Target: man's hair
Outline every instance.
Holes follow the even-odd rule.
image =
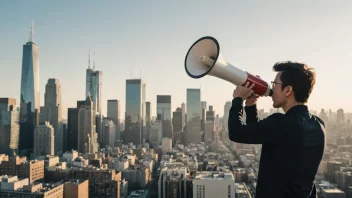
[[[292,86],[295,98],[296,101],[299,102],[306,103],[312,91],[315,84],[316,79],[316,75],[313,68],[308,67],[306,64],[296,62],[292,62],[288,61],[289,62],[281,62],[277,63],[273,66],[273,70],[277,72],[282,72],[280,78],[281,82],[282,80],[282,85],[281,89],[283,90],[286,86]]]

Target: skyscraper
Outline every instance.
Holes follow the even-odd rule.
[[[171,113],[171,95],[157,95],[157,120],[161,120],[162,126],[162,130],[163,137],[167,137],[168,138],[173,139]]]
[[[118,100],[108,100],[107,109],[107,117],[112,119],[113,122],[115,126],[115,132],[116,130],[114,137],[115,135],[115,140],[120,140],[120,132],[121,134],[120,121],[121,117],[120,116],[120,101]]]
[[[58,79],[51,78],[50,80],[49,78],[45,88],[45,102],[44,100],[45,105],[41,109],[40,117],[42,122],[49,122],[52,127],[54,128],[55,144],[55,154],[59,152],[62,152],[63,148],[63,134],[62,115],[61,90],[61,86]]]
[[[186,125],[187,139],[187,143],[201,143],[201,95],[200,89],[187,89],[187,120]]]
[[[141,144],[144,140],[143,134],[145,126],[146,105],[146,83],[140,79],[126,79],[126,108],[125,123],[124,142],[126,143],[131,142],[136,145]]]
[[[16,107],[16,100],[11,98],[0,98],[0,153],[4,153],[11,156],[18,152],[19,134],[19,113]]]
[[[54,141],[54,129],[50,124],[49,122],[46,122],[36,127],[34,134],[34,157],[50,155],[54,155],[55,144]]]
[[[181,108],[177,108],[176,111],[173,112],[173,116],[172,120],[173,130],[174,134],[176,132],[179,132],[183,130],[182,121],[182,113],[183,113]]]
[[[184,127],[186,123],[186,104],[184,103],[181,104],[182,114],[182,127]]]
[[[33,40],[33,26],[32,24],[31,32],[29,40],[23,47],[22,67],[21,82],[20,105],[20,138],[19,149],[23,155],[28,155],[33,152],[34,132],[34,128],[38,125],[39,121],[40,102],[39,91],[39,50],[37,46]]]
[[[225,130],[228,130],[228,126],[229,112],[232,105],[233,104],[229,101],[227,101],[224,106],[224,110],[223,123]]]
[[[152,115],[151,111],[152,107],[151,102],[146,102],[146,141],[149,141],[150,143],[151,138],[150,140],[151,136],[151,125]]]
[[[78,130],[79,125],[80,127],[79,116],[79,107],[75,108],[68,108],[68,112],[67,135],[67,150],[78,150],[78,135],[79,137]]]
[[[78,134],[78,152],[85,153],[96,153],[98,150],[98,135],[96,132],[96,124],[95,126],[96,119],[95,112],[93,108],[93,103],[90,97],[88,96],[86,100],[86,104],[85,106],[81,106],[78,113],[79,117]]]
[[[110,118],[104,118],[103,121],[103,125],[102,146],[104,147],[108,146],[113,148],[115,145],[116,140],[115,135],[116,135],[116,131],[114,123],[114,120]]]
[[[93,109],[95,110],[96,114],[101,114],[102,100],[102,72],[100,71],[95,70],[95,63],[93,63],[93,68],[90,67],[90,56],[89,54],[88,68],[86,71],[86,94],[85,96],[87,99],[88,95],[92,98],[93,104]]]
[[[41,114],[45,114],[45,121],[49,122],[54,128],[62,121],[62,113],[61,92],[61,86],[58,79],[48,79],[45,90],[45,103],[44,108],[42,108]]]
[[[206,112],[206,118],[204,134],[204,140],[205,142],[209,141],[213,141],[213,132],[215,128],[215,111],[213,110],[213,106],[209,106],[209,111]]]

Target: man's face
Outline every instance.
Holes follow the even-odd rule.
[[[282,80],[281,82],[280,77],[282,72],[278,72],[276,76],[274,81],[272,89],[273,91],[272,98],[273,102],[273,106],[274,108],[278,108],[282,107],[282,106],[286,101],[286,97],[282,89]]]

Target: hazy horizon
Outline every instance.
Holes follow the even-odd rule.
[[[229,1],[216,4],[212,1],[190,2],[186,1],[168,2],[159,1],[149,2],[138,2],[108,1],[101,3],[94,1],[65,1],[45,3],[38,1],[25,2],[16,0],[9,2],[0,2],[1,51],[0,55],[2,72],[0,97],[16,98],[19,105],[22,58],[22,47],[28,41],[31,23],[34,19],[34,40],[39,48],[40,104],[44,105],[45,86],[49,78],[56,78],[60,81],[62,92],[63,117],[67,118],[67,108],[76,107],[76,101],[85,99],[85,73],[88,66],[88,51],[91,50],[91,63],[95,60],[95,69],[103,72],[102,110],[106,117],[107,99],[117,99],[121,101],[120,116],[124,119],[126,79],[142,77],[147,86],[147,95],[146,100],[152,103],[152,115],[156,116],[156,95],[171,95],[172,112],[186,100],[186,88],[201,88],[201,99],[214,106],[215,113],[223,116],[225,102],[231,100],[235,86],[220,79],[207,76],[200,79],[191,79],[184,70],[184,58],[190,46],[198,39],[204,36],[212,36],[219,40],[222,54],[227,61],[241,69],[260,76],[269,83],[276,76],[271,67],[277,62],[289,60],[303,62],[316,69],[317,80],[314,90],[308,103],[308,107],[315,110],[319,113],[322,108],[335,111],[340,108],[352,113],[352,107],[349,103],[352,98],[352,93],[345,90],[344,79],[348,79],[352,70],[349,66],[352,62],[350,54],[352,44],[350,23],[352,16],[349,11],[352,6],[351,1],[300,1],[290,2],[272,1],[268,2],[256,1],[251,2]],[[258,108],[268,111],[273,105],[270,97],[259,100]]]

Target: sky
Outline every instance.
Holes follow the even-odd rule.
[[[40,72],[40,104],[44,105],[45,84],[50,77],[59,79],[62,89],[63,117],[67,118],[67,108],[76,106],[76,101],[85,99],[85,71],[88,66],[88,53],[90,48],[97,70],[103,71],[103,114],[106,115],[107,99],[117,99],[121,101],[121,117],[125,111],[125,95],[126,79],[141,77],[147,84],[147,101],[152,102],[153,116],[156,116],[156,95],[172,95],[172,112],[186,100],[186,88],[201,88],[201,99],[214,106],[215,114],[223,115],[225,102],[232,100],[232,94],[235,86],[219,78],[208,76],[198,79],[190,78],[185,72],[184,61],[187,51],[196,40],[204,36],[212,36],[219,41],[222,56],[231,64],[250,73],[259,75],[269,83],[277,74],[271,70],[274,63],[288,60],[302,62],[316,69],[317,81],[307,106],[319,112],[321,108],[335,110],[342,108],[347,112],[352,112],[352,92],[349,85],[352,72],[352,25],[352,1],[327,1],[323,0],[299,1],[283,1],[279,0],[265,1],[186,1],[95,1],[91,0],[79,1],[14,1],[0,1],[0,97],[7,97],[19,99],[22,55],[22,47],[29,39],[30,26],[34,19],[34,41],[39,46]],[[258,108],[263,108],[267,111],[272,107],[271,97],[262,97],[258,102]]]

